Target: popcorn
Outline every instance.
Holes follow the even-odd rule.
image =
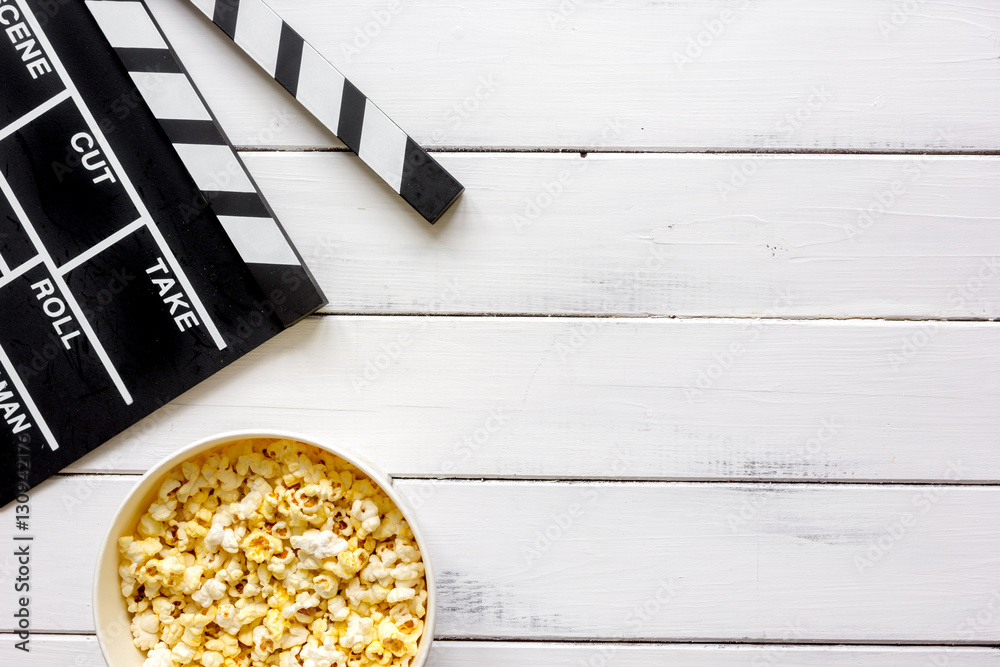
[[[172,653],[169,648],[162,647],[154,649],[147,654],[147,659],[143,662],[143,667],[174,667],[175,663],[172,659]]]
[[[391,604],[414,599],[415,595],[414,589],[403,587],[396,587],[391,590],[386,597],[386,601]]]
[[[120,549],[125,557],[133,563],[140,563],[157,554],[163,547],[162,543],[156,537],[150,537],[143,540],[136,540],[130,536],[124,537],[119,540]]]
[[[424,567],[410,528],[390,498],[352,465],[289,439],[243,440],[171,470],[132,534],[119,538],[121,589],[131,615],[132,642],[148,655],[143,667],[409,667],[423,632],[427,594]]]
[[[351,610],[343,596],[337,596],[328,601],[328,615],[336,622],[341,622],[346,620],[350,614]]]
[[[321,560],[337,556],[348,548],[348,541],[328,530],[321,531],[313,529],[308,529],[300,536],[292,536],[289,541],[294,549],[302,551],[316,559]]]
[[[223,582],[217,579],[212,579],[205,582],[203,586],[197,591],[192,594],[191,598],[203,607],[209,607],[213,602],[222,598],[227,593],[227,587]]]
[[[171,650],[171,660],[175,663],[182,665],[185,665],[189,663],[194,659],[195,653],[194,649],[183,643],[179,643]]]
[[[387,618],[380,621],[377,631],[379,643],[397,657],[402,657],[406,652],[407,636],[396,626],[391,619]]]
[[[309,642],[302,650],[300,655],[303,659],[302,667],[347,667],[347,655],[337,647],[337,642],[331,637],[326,637],[321,645],[315,638],[311,638]]]
[[[267,560],[277,552],[281,546],[281,541],[261,530],[257,530],[249,534],[243,541],[240,546],[246,554],[247,558],[257,563],[262,563]]]
[[[262,625],[258,625],[252,630],[253,648],[251,655],[254,660],[263,661],[273,652],[275,647],[274,640],[266,626]]]
[[[351,517],[360,523],[361,529],[366,533],[371,533],[379,527],[381,520],[378,514],[378,506],[371,500],[367,498],[363,500],[355,500],[352,507],[351,513]]]
[[[373,634],[374,623],[371,618],[363,617],[353,611],[348,618],[347,628],[339,641],[340,646],[348,649],[352,652],[357,653],[363,651],[372,638]]]
[[[186,569],[183,574],[182,580],[178,587],[179,591],[186,594],[194,594],[201,586],[201,578],[204,571],[204,567],[195,565]],[[208,606],[207,603],[202,606]]]
[[[305,644],[310,636],[310,630],[301,625],[297,624],[291,626],[285,634],[284,638],[281,643],[281,649],[290,649]]]
[[[139,648],[143,650],[149,650],[154,648],[159,642],[159,637],[158,633],[160,622],[156,614],[152,610],[148,610],[134,616],[131,622],[131,630],[134,640],[134,644]]]
[[[339,587],[339,580],[330,573],[324,572],[313,577],[312,582],[316,594],[323,598],[331,598],[337,594]]]
[[[214,622],[226,633],[233,635],[237,634],[242,624],[237,618],[237,610],[232,604],[226,603],[218,606]]]

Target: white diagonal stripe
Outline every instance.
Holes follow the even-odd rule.
[[[358,156],[398,193],[401,189],[404,158],[406,147],[407,135],[391,120],[368,99],[366,105]]]
[[[259,0],[240,0],[234,41],[243,49],[273,78],[275,72],[282,25],[282,19]]]
[[[289,265],[301,265],[294,251],[275,221],[269,218],[226,216],[217,216],[245,262],[250,263]]]
[[[214,16],[215,0],[191,0],[194,5],[206,16],[211,20]]]
[[[226,145],[173,144],[186,167],[200,189],[204,191],[257,192],[231,149]]]
[[[159,119],[212,120],[204,104],[185,75],[180,73],[136,72],[131,72],[130,75],[155,117]]]
[[[85,3],[110,43],[114,48],[167,48],[166,44],[141,2],[123,2],[115,0],[89,0]]]
[[[345,78],[307,43],[303,43],[300,70],[296,96],[300,103],[326,127],[336,134],[338,130],[344,82]]]

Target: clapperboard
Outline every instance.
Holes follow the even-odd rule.
[[[30,451],[30,470],[0,465],[0,503],[6,503],[317,309],[327,301],[145,6],[128,0],[0,0],[0,447],[11,462],[17,452]],[[436,220],[461,193],[462,186],[260,1],[222,0],[199,7],[430,223]]]

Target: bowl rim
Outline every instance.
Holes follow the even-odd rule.
[[[99,616],[103,607],[100,587],[102,575],[102,565],[112,544],[117,564],[117,549],[118,537],[113,535],[116,525],[129,510],[139,491],[153,479],[157,480],[185,461],[214,449],[243,439],[266,438],[294,440],[319,448],[343,459],[356,467],[372,479],[394,502],[409,526],[420,551],[425,570],[427,597],[424,624],[417,653],[410,663],[411,667],[423,667],[428,657],[433,640],[436,617],[436,580],[426,541],[414,516],[415,512],[409,500],[396,488],[392,477],[364,455],[344,446],[329,443],[320,438],[285,429],[254,429],[230,430],[201,438],[177,450],[150,467],[128,492],[111,517],[97,555],[92,588],[92,612],[98,644],[108,667],[114,667],[112,654]],[[126,630],[125,634],[131,644],[131,632]]]

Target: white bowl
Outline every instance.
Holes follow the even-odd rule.
[[[98,554],[93,593],[93,607],[97,638],[108,667],[142,667],[146,655],[133,645],[130,629],[130,615],[120,588],[118,538],[133,533],[139,520],[157,494],[162,479],[175,467],[210,450],[245,438],[285,438],[309,444],[335,455],[352,464],[371,478],[394,502],[410,526],[422,555],[426,575],[427,597],[423,633],[419,641],[418,653],[411,663],[411,667],[422,667],[427,660],[433,637],[436,607],[435,579],[426,544],[416,523],[409,503],[394,486],[390,477],[365,458],[349,450],[298,434],[280,431],[266,432],[255,430],[225,432],[197,441],[157,464],[143,476],[117,509]]]

